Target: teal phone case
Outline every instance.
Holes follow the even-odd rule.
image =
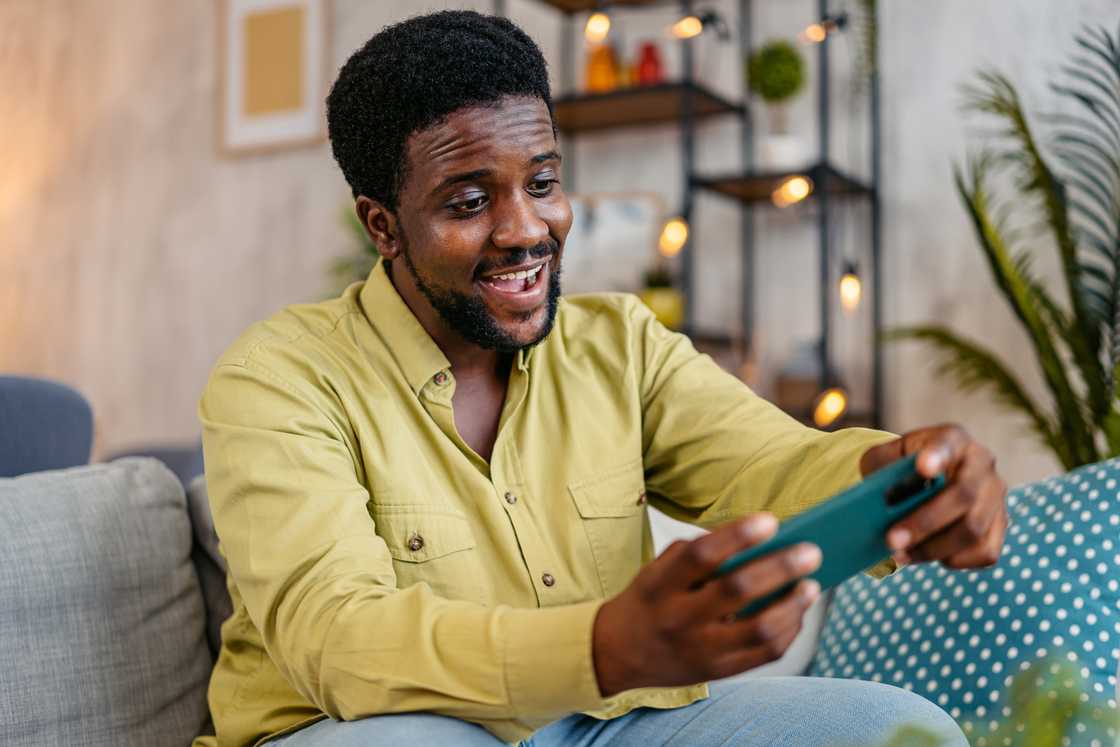
[[[769,540],[732,556],[719,566],[715,575],[723,575],[758,557],[800,542],[812,542],[820,547],[822,554],[821,566],[809,576],[820,584],[822,592],[873,566],[890,555],[885,536],[890,527],[942,490],[947,482],[943,474],[928,480],[916,471],[916,454],[896,461],[874,472],[861,482],[826,501],[782,523],[777,533]],[[738,614],[742,616],[754,613],[788,591],[794,584],[789,585],[744,607]]]

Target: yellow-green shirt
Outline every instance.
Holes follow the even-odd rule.
[[[405,305],[379,263],[367,281],[326,302],[291,307],[250,328],[217,362],[200,404],[210,502],[229,574],[234,613],[222,628],[223,644],[208,693],[218,738],[199,738],[197,746],[242,747],[330,716],[341,721],[402,711],[430,711],[478,723],[503,740],[516,741],[574,711],[610,718],[640,706],[674,708],[707,696],[707,686],[631,691],[603,699],[592,662],[591,627],[601,602],[622,590],[653,553],[647,507],[707,528],[760,509],[789,517],[859,479],[858,460],[865,450],[894,436],[857,428],[830,434],[806,428],[752,392],[679,335],[666,330],[635,297],[619,294],[570,297],[561,301],[553,331],[541,344],[516,356],[490,463],[474,453],[455,430],[452,401],[456,380],[447,360]]]

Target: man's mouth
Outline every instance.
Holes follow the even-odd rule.
[[[504,308],[515,313],[525,313],[535,310],[547,301],[549,276],[551,272],[550,257],[536,260],[517,267],[509,268],[479,277],[478,284],[484,295],[489,297],[490,303],[500,308]]]
[[[491,283],[495,288],[506,291],[528,290],[536,282],[536,278],[548,260],[543,260],[527,270],[516,270],[483,278],[484,282]]]

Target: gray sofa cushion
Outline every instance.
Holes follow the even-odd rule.
[[[232,605],[226,583],[226,563],[219,551],[219,541],[215,530],[207,495],[205,478],[200,476],[191,482],[187,491],[187,498],[194,534],[195,547],[192,556],[199,576],[207,613],[207,635],[212,655],[216,658],[220,649],[220,626],[232,615]]]
[[[182,486],[169,470],[154,459],[127,459],[112,463],[0,479],[0,671],[0,745],[106,746],[133,745],[183,747],[201,730],[207,719],[206,689],[211,665],[205,637],[204,603],[191,559],[192,533]]]

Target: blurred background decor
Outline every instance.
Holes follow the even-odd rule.
[[[985,390],[999,405],[1024,417],[1028,429],[1068,469],[1120,454],[1120,402],[1117,398],[1120,367],[1120,30],[1114,35],[1104,28],[1087,28],[1075,38],[1076,49],[1052,88],[1069,108],[1044,120],[1049,124],[1041,140],[1014,84],[1000,73],[984,72],[966,91],[966,109],[995,117],[1001,134],[955,173],[957,186],[996,286],[1024,331],[1049,395],[1042,399],[1027,392],[1017,373],[983,342],[970,339],[939,323],[895,329],[889,338],[923,340],[941,356],[940,371],[966,390]],[[1035,268],[1040,244],[1056,248],[1063,298],[1057,297]],[[1007,189],[1008,176],[1016,190]]]
[[[995,451],[1012,484],[1054,474],[1063,463],[984,390],[970,393],[934,373],[928,346],[909,344],[883,347],[880,398],[870,397],[877,307],[886,326],[915,326],[933,319],[966,339],[981,340],[1040,404],[1051,397],[1021,323],[992,284],[970,215],[952,189],[952,165],[975,139],[956,108],[959,82],[981,67],[1009,71],[1030,112],[1057,111],[1086,120],[1077,102],[1048,88],[1067,55],[1070,39],[1086,24],[1115,26],[1116,0],[1032,0],[1020,3],[878,3],[879,147],[870,138],[873,109],[864,65],[864,0],[829,0],[824,14],[818,0],[710,0],[692,10],[718,10],[732,38],[721,43],[717,27],[683,41],[668,31],[683,15],[680,2],[597,3],[593,0],[331,0],[330,75],[378,29],[417,13],[446,6],[505,13],[538,41],[549,63],[564,158],[563,183],[567,193],[658,192],[669,215],[687,219],[689,244],[666,264],[687,305],[681,328],[742,376],[744,355],[754,363],[749,381],[759,394],[774,399],[777,378],[801,340],[820,339],[822,299],[834,314],[828,337],[830,361],[850,389],[848,424],[873,421],[895,432],[942,420],[958,420]],[[218,42],[221,2],[151,3],[144,0],[10,0],[0,3],[0,163],[0,371],[62,381],[86,395],[95,413],[94,460],[138,447],[198,442],[197,398],[218,355],[248,326],[288,304],[321,299],[328,288],[327,266],[350,248],[351,235],[337,215],[350,193],[325,142],[225,159],[215,144],[222,50]],[[807,59],[806,93],[788,102],[788,128],[808,142],[815,165],[826,142],[830,168],[768,174],[757,168],[767,116],[749,117],[744,42],[794,38],[812,25],[845,12],[848,26],[799,51]],[[657,41],[665,81],[584,97],[584,23],[603,6],[615,24],[608,34],[631,59],[645,40]],[[640,291],[656,257],[655,219],[650,239],[625,260],[628,289]],[[1033,274],[1062,303],[1060,260],[1039,241]],[[843,310],[847,262],[857,268],[863,297],[854,312]],[[829,81],[827,130],[821,130],[821,81]],[[818,262],[824,237],[829,244],[827,269]],[[1044,136],[1052,123],[1031,119]],[[883,261],[872,261],[877,235]],[[873,179],[876,150],[881,180]]]
[[[219,0],[219,48],[222,54],[219,70],[220,150],[226,154],[239,154],[319,142],[326,138],[325,121],[322,104],[333,76],[329,46],[330,12],[329,0]]]
[[[769,128],[762,141],[761,148],[762,166],[769,169],[780,170],[803,167],[809,159],[807,147],[803,139],[790,131],[788,119],[788,104],[805,89],[806,67],[804,59],[795,45],[786,40],[773,40],[762,46],[751,55],[747,62],[750,91],[764,102],[767,110]]]
[[[330,263],[328,269],[328,277],[330,284],[329,297],[337,296],[351,283],[365,280],[380,256],[376,247],[368,235],[356,213],[352,199],[346,199],[339,209],[339,222],[349,239],[349,247],[346,253],[335,258]]]

